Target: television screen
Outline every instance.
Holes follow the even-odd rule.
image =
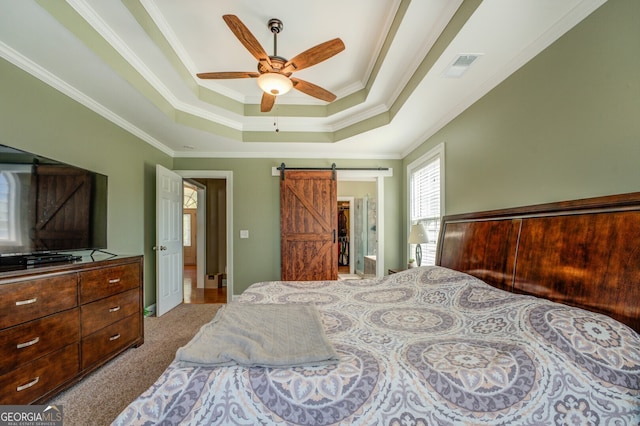
[[[107,247],[107,176],[2,145],[0,145],[0,255],[18,255],[89,249],[103,249]]]

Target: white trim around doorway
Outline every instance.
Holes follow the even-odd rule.
[[[234,265],[233,258],[233,171],[203,170],[175,170],[173,171],[184,178],[198,178],[221,179],[225,179],[226,183],[226,209],[227,223],[226,229],[227,273],[227,303],[233,300]]]

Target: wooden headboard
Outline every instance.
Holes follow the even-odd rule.
[[[518,293],[529,294],[608,315],[640,332],[640,192],[619,195],[474,213],[445,216],[441,227],[436,264],[473,275],[498,288]]]

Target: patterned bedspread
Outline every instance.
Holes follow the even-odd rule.
[[[640,423],[640,335],[608,317],[535,298],[503,292],[465,274],[438,267],[422,267],[372,280],[304,282],[266,282],[254,284],[238,298],[241,303],[316,303],[328,336],[341,358],[339,364],[312,368],[178,368],[174,361],[152,387],[122,412],[113,424],[225,424],[253,425],[284,424],[321,425],[337,424],[370,425],[489,425],[504,424],[531,425],[573,424],[590,425],[635,425]]]

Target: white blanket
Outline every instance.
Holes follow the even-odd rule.
[[[204,325],[192,340],[185,346],[178,349],[176,359],[182,367],[216,367],[233,365],[271,367],[287,367],[323,365],[338,362],[338,356],[326,337],[318,311],[314,305],[286,304],[253,304],[231,303],[221,308],[211,322]]]

